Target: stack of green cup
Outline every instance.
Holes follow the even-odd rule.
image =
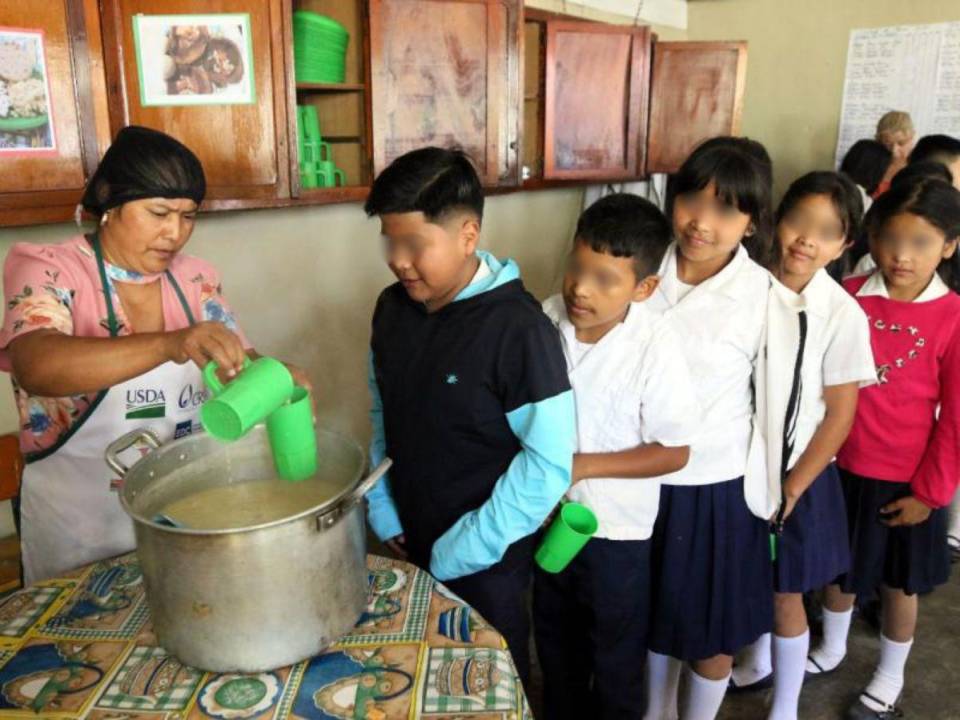
[[[349,33],[344,26],[332,19],[309,11],[297,11],[293,14],[295,73],[297,82],[334,84],[343,83],[345,79],[346,52],[349,41]]]
[[[201,408],[200,415],[205,431],[218,439],[230,442],[238,440],[257,424],[265,420],[275,467],[280,478],[290,481],[300,481],[313,476],[317,469],[317,447],[311,397],[306,389],[295,384],[289,370],[280,361],[267,357],[262,357],[254,361],[246,360],[243,371],[226,386],[217,377],[218,364],[212,360],[204,367],[203,376],[212,396]]]
[[[330,145],[321,139],[316,107],[312,105],[298,106],[298,142],[300,162],[301,186],[306,189],[341,186],[346,184],[346,174],[336,166],[333,161]]]

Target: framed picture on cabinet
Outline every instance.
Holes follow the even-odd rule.
[[[135,49],[142,106],[251,104],[255,102],[255,90],[250,15],[242,13],[202,15],[137,15],[133,16]]]
[[[0,27],[0,158],[7,157],[49,156],[57,155],[49,79],[45,56],[43,30]]]

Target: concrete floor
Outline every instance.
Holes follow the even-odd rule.
[[[960,720],[960,564],[954,566],[950,582],[929,596],[921,598],[919,624],[915,642],[906,669],[906,688],[901,705],[906,719],[913,720]],[[830,676],[808,683],[802,692],[799,720],[842,720],[844,711],[870,679],[879,655],[879,641],[876,633],[864,620],[856,619],[851,630],[848,656],[841,668]],[[749,695],[727,696],[718,720],[766,720],[772,691]],[[541,683],[539,669],[534,655],[531,686],[528,692],[535,715],[539,718]]]

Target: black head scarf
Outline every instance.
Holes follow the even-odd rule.
[[[202,165],[194,153],[173,137],[149,128],[137,126],[126,126],[119,132],[87,185],[81,200],[83,208],[98,218],[110,209],[131,201],[154,197],[173,199],[185,198],[192,199],[199,205],[205,195],[206,183]]]

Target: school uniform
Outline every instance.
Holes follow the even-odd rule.
[[[866,315],[847,292],[821,268],[799,295],[773,279],[769,300],[766,344],[757,372],[758,410],[765,424],[767,464],[773,500],[768,509],[778,508],[782,500],[781,485],[806,449],[826,415],[823,388],[857,382],[862,388],[875,382],[876,376]],[[835,465],[830,463],[800,498],[777,539],[774,585],[777,592],[801,593],[823,587],[848,569],[850,560],[844,497]]]
[[[847,279],[844,284],[868,316],[878,384],[861,391],[854,426],[837,459],[847,505],[852,562],[850,571],[838,580],[846,593],[869,593],[881,583],[909,594],[928,592],[949,578],[949,554],[946,543],[947,512],[960,475],[960,416],[957,411],[960,400],[960,299],[936,274],[927,288],[911,303],[891,300],[881,272]],[[890,528],[883,524],[878,512],[884,505],[911,494],[933,510],[929,518],[919,525]]]
[[[684,469],[662,477],[660,507],[653,535],[654,596],[649,648],[657,653],[691,661],[723,654],[731,655],[771,629],[773,616],[771,586],[772,580],[767,520],[753,514],[746,502],[744,478],[753,429],[752,372],[761,346],[770,280],[770,274],[751,260],[742,245],[722,271],[694,287],[684,286],[677,276],[677,248],[672,244],[660,268],[661,285],[648,302],[651,310],[664,314],[680,338],[683,356],[689,367],[703,415],[700,435],[691,447],[691,459]]]
[[[389,287],[380,295],[372,321],[370,390],[373,398],[371,458],[375,464],[388,455],[394,463],[389,473],[367,494],[370,526],[382,541],[403,534],[411,561],[428,570],[472,606],[507,639],[522,679],[527,677],[529,620],[524,597],[531,577],[534,533],[568,488],[575,440],[574,406],[559,339],[537,302],[523,287],[516,263],[478,252],[481,261],[477,276],[451,303],[433,313],[410,298],[399,282]]]
[[[659,481],[654,478],[590,478],[575,484],[565,497],[590,507],[598,518],[598,531],[564,571],[555,575],[536,569],[534,600],[535,637],[544,675],[545,715],[549,720],[560,718],[640,718],[642,714],[642,674],[649,617],[650,581],[650,539],[659,505]],[[619,452],[653,442],[672,447],[690,445],[699,431],[700,412],[688,369],[682,358],[679,341],[668,322],[648,310],[645,303],[632,303],[624,320],[593,345],[579,342],[560,295],[545,301],[544,309],[559,331],[577,410],[577,451],[585,453]]]

